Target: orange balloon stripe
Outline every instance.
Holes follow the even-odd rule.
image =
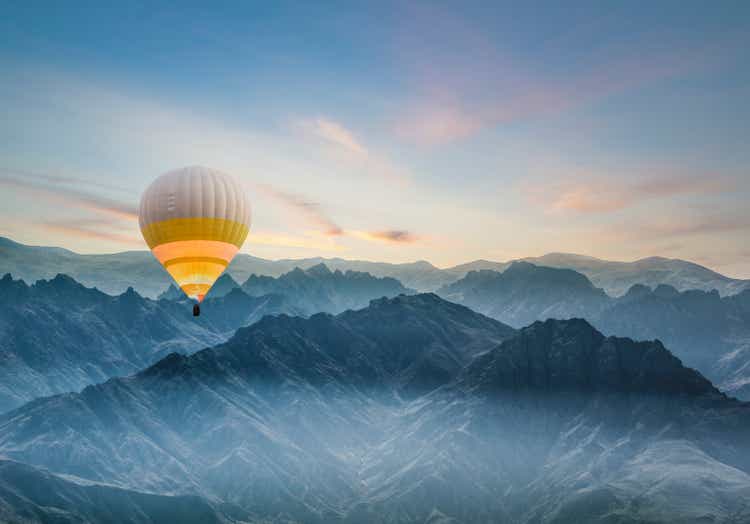
[[[155,246],[152,250],[154,255],[160,263],[165,264],[174,259],[188,257],[210,257],[224,260],[228,263],[232,260],[238,251],[238,247],[233,244],[226,242],[211,240],[187,240],[166,243]]]

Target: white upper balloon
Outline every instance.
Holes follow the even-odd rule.
[[[204,217],[219,218],[241,223],[250,228],[251,216],[250,205],[240,184],[230,176],[214,169],[198,166],[192,166],[171,171],[160,176],[145,190],[140,203],[139,220],[141,228],[149,224],[175,218],[191,218]]]

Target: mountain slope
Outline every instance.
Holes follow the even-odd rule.
[[[580,514],[599,522],[701,522],[743,518],[743,499],[750,489],[750,406],[725,397],[697,372],[686,368],[659,343],[604,337],[583,320],[549,320],[514,333],[501,324],[429,294],[377,300],[364,310],[304,318],[268,317],[240,331],[227,343],[189,356],[171,355],[137,375],[86,388],[83,392],[38,400],[0,417],[0,452],[11,458],[94,481],[167,493],[191,493],[240,506],[256,518],[272,522],[415,522],[433,521],[488,522],[580,522]],[[659,470],[643,467],[658,461]]]
[[[160,524],[166,522],[178,522],[186,524],[217,524],[231,522],[202,499],[194,496],[162,496],[119,489],[103,485],[77,483],[14,461],[0,460],[0,521],[11,524],[17,523],[96,524],[104,522],[115,524]]]

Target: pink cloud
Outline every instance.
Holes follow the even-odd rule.
[[[365,240],[386,242],[391,243],[415,243],[419,238],[411,232],[404,230],[382,230],[380,231],[350,231],[349,233],[354,236]]]
[[[338,122],[323,117],[319,117],[313,120],[301,122],[301,126],[319,138],[343,148],[352,153],[363,156],[367,156],[368,152],[366,148],[355,138],[354,133]]]
[[[138,236],[121,233],[104,229],[98,229],[91,228],[96,224],[92,224],[88,227],[76,221],[59,221],[57,222],[47,222],[35,224],[43,229],[49,231],[56,233],[61,233],[69,237],[73,237],[85,239],[91,239],[102,240],[144,248],[145,242]],[[100,227],[109,227],[109,224],[104,224]]]
[[[481,119],[464,111],[459,107],[436,106],[434,107],[427,107],[417,113],[398,121],[396,125],[396,132],[399,136],[422,143],[437,144],[464,138],[476,132],[483,124]]]
[[[266,185],[257,185],[259,190],[283,204],[300,213],[312,224],[321,229],[326,236],[338,236],[344,233],[343,229],[331,218],[325,212],[321,204],[298,194],[288,192]]]
[[[14,176],[0,175],[0,185],[14,188],[44,199],[67,203],[78,208],[106,214],[127,220],[133,221],[137,220],[137,207],[133,204],[128,203],[101,196],[91,192],[70,187],[70,183],[87,184],[83,181],[59,177],[23,174]]]

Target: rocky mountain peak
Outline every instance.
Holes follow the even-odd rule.
[[[562,391],[589,393],[613,391],[646,394],[693,395],[721,395],[710,382],[697,372],[685,366],[658,341],[638,342],[625,338],[605,337],[586,321],[581,319],[539,321],[521,330],[518,335],[502,343],[499,347],[480,357],[467,369],[468,382],[489,390]]]
[[[333,274],[326,264],[321,263],[311,267],[306,270],[306,274],[314,276],[323,277]]]

